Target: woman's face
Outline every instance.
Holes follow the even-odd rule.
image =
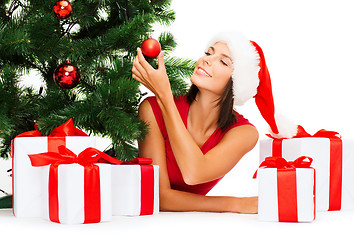
[[[200,90],[204,89],[212,92],[218,95],[222,94],[226,86],[232,75],[233,69],[233,64],[230,51],[226,43],[216,42],[213,46],[209,47],[209,48],[203,57],[199,58],[196,64],[196,67],[191,78],[191,82],[197,86]]]

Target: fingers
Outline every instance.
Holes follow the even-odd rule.
[[[164,53],[165,52],[161,51],[158,57],[158,69],[165,69],[164,58]]]
[[[158,69],[154,69],[146,60],[142,53],[141,49],[139,47],[137,50],[137,55],[135,59],[134,60],[132,70],[132,78],[136,79],[138,81],[150,90],[155,93],[157,92],[155,87],[159,88],[159,86],[156,82],[158,80],[167,78],[165,66],[164,61],[164,53],[162,52],[159,54],[158,59]]]
[[[142,53],[142,52],[140,48],[137,48],[137,56],[139,64],[147,71],[154,70],[152,66],[148,63]]]
[[[133,75],[134,75],[140,78],[141,79],[145,78],[147,74],[144,68],[139,64],[137,56],[134,60],[132,71]]]
[[[132,77],[143,85],[151,91],[154,92],[154,89],[152,85],[144,79],[142,78],[141,78],[133,73],[132,76]]]
[[[153,89],[148,79],[149,79],[148,75],[144,68],[140,65],[138,61],[138,57],[136,57],[133,64],[132,73],[132,78],[133,78],[142,84],[150,90],[152,90]]]

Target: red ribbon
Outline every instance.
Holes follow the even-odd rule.
[[[48,152],[58,152],[58,147],[62,145],[66,146],[66,136],[88,136],[86,133],[75,127],[72,118],[71,118],[63,124],[53,130],[47,139],[48,143]],[[35,130],[22,133],[15,137],[36,137],[43,136],[43,134],[39,131],[37,122],[34,126]],[[14,145],[13,143],[14,139],[12,140],[11,149],[11,153],[12,161],[14,158]],[[16,169],[13,169],[13,177],[15,174]],[[12,189],[13,194],[14,193],[14,189]],[[14,183],[11,185],[14,186]],[[13,211],[14,213],[14,208]]]
[[[277,178],[278,200],[278,218],[280,222],[298,222],[297,197],[296,171],[294,168],[289,171],[289,169],[277,169]]]
[[[304,156],[302,156],[293,161],[287,161],[283,158],[282,157],[278,157],[272,156],[274,157],[266,157],[264,161],[260,164],[259,168],[263,167],[266,168],[288,169],[290,168],[294,169],[295,168],[309,168],[314,160],[310,157]],[[253,174],[253,178],[257,178],[257,171]]]
[[[138,164],[140,165],[141,175],[141,202],[140,215],[152,215],[154,211],[154,169],[152,165],[152,159],[144,158],[135,158],[135,159],[129,162],[123,163],[126,164]]]
[[[131,161],[122,163],[122,164],[127,165],[132,165],[136,164],[140,165],[141,179],[141,198],[140,215],[152,215],[154,211],[154,169],[152,165],[152,159],[148,158],[136,158]],[[105,162],[102,158],[100,162]]]
[[[58,147],[62,145],[66,145],[65,142],[65,137],[68,136],[88,136],[86,133],[75,127],[72,118],[71,118],[63,124],[56,128],[52,131],[48,138],[48,151],[51,152],[58,152]],[[34,126],[35,130],[22,133],[16,136],[16,138],[19,137],[32,137],[45,136],[39,131],[37,122]],[[14,150],[13,147],[13,143],[12,146],[11,153],[12,159],[13,157]]]
[[[277,179],[278,201],[278,218],[280,222],[298,222],[297,207],[297,199],[296,168],[310,168],[313,159],[307,156],[303,156],[298,158],[294,161],[287,162],[284,158],[280,157],[268,157],[261,163],[259,167],[270,168],[277,168]],[[253,177],[255,179],[257,171],[256,171]]]
[[[85,217],[85,223],[99,222],[100,208],[99,209],[100,203],[99,194],[100,190],[99,177],[99,170],[97,166],[92,163],[106,163],[118,165],[123,164],[131,165],[136,164],[140,165],[141,173],[141,206],[140,215],[152,215],[154,210],[154,169],[152,165],[152,159],[144,158],[136,158],[129,162],[124,162],[108,155],[94,148],[88,148],[82,152],[77,156],[64,146],[59,146],[59,153],[51,152],[29,155],[32,165],[36,167],[48,165],[50,164],[49,183],[49,202],[50,220],[54,222],[59,222],[58,211],[59,213],[58,198],[58,165],[65,164],[77,163],[85,167]]]
[[[92,223],[99,222],[101,218],[100,187],[99,166],[92,164],[95,163],[105,161],[114,164],[121,164],[122,162],[94,148],[87,148],[78,155],[75,154],[64,146],[59,146],[58,151],[60,153],[51,152],[29,155],[33,167],[38,167],[50,165],[49,178],[49,216],[51,221],[59,223],[59,213],[58,190],[58,166],[62,164],[68,164],[77,163],[84,167],[84,206],[85,218],[84,223]]]
[[[297,135],[292,138],[314,137],[321,138],[328,138],[330,141],[330,173],[329,196],[329,206],[328,211],[333,211],[341,209],[342,185],[342,142],[341,137],[339,133],[334,131],[329,131],[322,129],[317,132],[313,135],[307,133],[303,127],[299,125]],[[268,134],[266,135],[274,139],[273,141],[272,148],[273,156],[282,156],[282,141],[285,139],[276,139]]]

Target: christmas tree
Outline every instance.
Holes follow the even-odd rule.
[[[152,34],[154,24],[169,25],[175,20],[175,12],[170,9],[170,0],[75,0],[69,1],[47,0],[1,0],[0,5],[0,157],[7,157],[12,139],[22,132],[33,130],[35,122],[42,134],[47,135],[56,127],[73,118],[76,127],[90,134],[110,138],[116,157],[123,160],[129,160],[137,156],[135,141],[143,138],[147,130],[147,124],[139,120],[137,113],[138,106],[145,93],[141,92],[138,82],[131,77],[131,70],[137,47]],[[163,31],[158,38],[165,55],[165,62],[174,95],[180,95],[186,92],[187,86],[184,80],[192,74],[195,62],[191,60],[174,57],[169,54],[177,45],[171,33]],[[32,87],[19,87],[20,78],[31,71],[37,71],[45,84],[37,90]],[[63,68],[71,69],[74,81],[68,85],[53,81],[53,75],[59,80]],[[155,68],[157,65],[156,58],[148,60]]]

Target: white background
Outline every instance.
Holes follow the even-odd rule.
[[[195,0],[191,1],[183,0],[174,0],[171,7],[176,11],[176,20],[172,26],[165,29],[172,32],[178,43],[174,55],[196,59],[202,56],[210,38],[219,31],[239,31],[251,40],[255,41],[262,47],[271,77],[276,111],[284,114],[303,126],[308,132],[313,133],[323,128],[329,130],[337,131],[345,138],[354,138],[353,115],[354,95],[352,91],[354,78],[353,74],[354,62],[354,32],[353,28],[354,18],[352,1],[348,0],[303,0],[295,1],[273,0],[249,0],[245,1],[237,0]],[[259,149],[258,145],[243,158],[238,164],[209,194],[214,195],[250,195],[257,194],[257,186],[251,177],[258,164]],[[243,106],[236,109],[256,126],[260,134],[260,139],[266,138],[268,127],[258,110],[252,98]]]
[[[203,55],[207,43],[213,34],[221,30],[233,30],[240,31],[250,39],[256,41],[263,49],[272,80],[276,110],[283,113],[312,133],[323,128],[340,132],[344,138],[354,138],[354,129],[352,125],[354,95],[352,91],[354,58],[354,36],[353,29],[354,17],[352,0],[299,0],[295,1],[281,0],[217,0],[173,0],[172,7],[176,12],[176,21],[167,30],[172,32],[179,44],[173,55],[195,59]],[[259,238],[263,236],[257,229],[262,230],[270,236],[277,229],[284,235],[288,230],[292,237],[297,234],[305,237],[307,233],[331,237],[329,227],[337,224],[335,228],[341,231],[348,229],[348,219],[353,219],[353,212],[321,213],[313,224],[269,224],[257,222],[256,216],[220,214],[194,214],[161,215],[150,223],[157,221],[165,230],[166,236],[156,235],[158,239],[171,237],[171,233],[177,236],[188,236],[183,234],[184,230],[199,231],[204,238],[228,235],[229,238],[236,238],[248,233],[250,238],[255,235]],[[252,175],[258,164],[259,153],[258,145],[243,158],[238,164],[209,194],[214,195],[251,196],[257,194],[257,184]],[[258,111],[252,99],[238,110],[256,126],[260,134],[260,139],[264,139],[268,128]],[[32,84],[39,89],[40,82],[33,76],[24,80],[24,84]],[[129,224],[141,224],[142,219],[129,218]],[[98,224],[92,229],[106,229],[108,225]],[[9,223],[18,223],[8,215]],[[162,30],[158,26],[154,37]],[[122,230],[122,234],[128,236],[129,232]],[[21,221],[21,226],[28,223]],[[75,229],[80,231],[80,225]],[[206,234],[206,228],[211,234]],[[106,143],[102,142],[102,149]],[[153,229],[159,230],[154,225]]]

